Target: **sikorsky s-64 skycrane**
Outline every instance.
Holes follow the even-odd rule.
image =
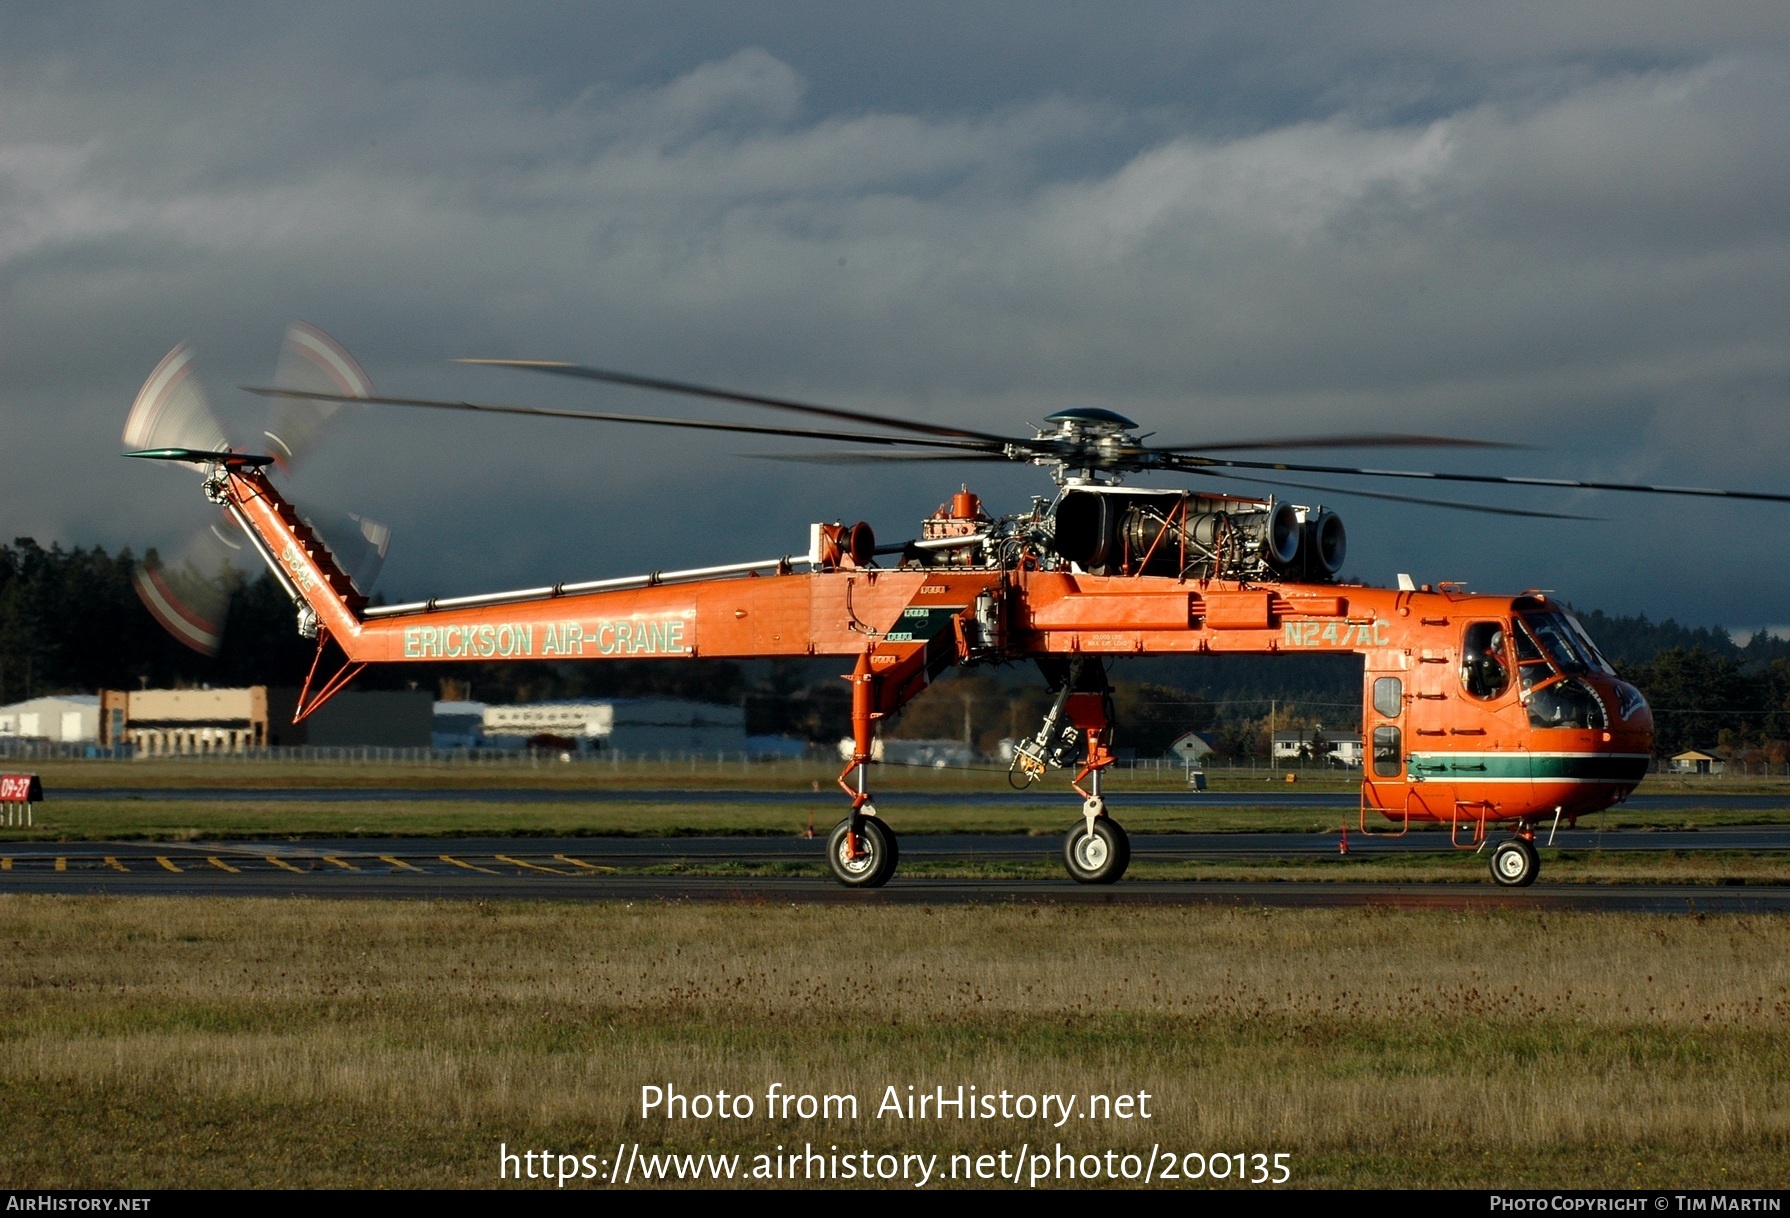
[[[1435,436],[1375,434],[1146,446],[1129,419],[1098,407],[1061,410],[1022,438],[556,362],[463,360],[798,414],[855,428],[765,425],[375,395],[359,366],[321,332],[298,325],[289,333],[278,386],[250,390],[280,402],[262,449],[229,446],[193,382],[191,350],[177,346],[143,385],[124,434],[133,456],[199,465],[206,497],[223,508],[297,605],[298,630],[318,645],[296,712],[304,718],[372,663],[835,656],[850,664],[852,756],[838,779],[850,806],[826,842],[830,870],[846,886],[879,887],[896,872],[899,839],[873,805],[868,774],[876,729],[950,667],[1032,660],[1055,695],[1041,725],[1015,749],[1013,775],[1025,783],[1065,767],[1082,805],[1062,849],[1069,874],[1082,883],[1117,882],[1129,864],[1129,843],[1101,791],[1116,729],[1106,667],[1112,657],[1343,652],[1364,657],[1361,829],[1403,834],[1415,822],[1440,822],[1457,846],[1479,849],[1503,826],[1489,869],[1499,885],[1528,886],[1538,874],[1537,827],[1608,808],[1636,788],[1650,758],[1653,719],[1641,693],[1618,677],[1571,613],[1546,594],[1476,595],[1448,583],[1387,589],[1340,581],[1347,539],[1333,511],[1212,489],[1144,489],[1123,485],[1128,474],[1167,472],[1521,516],[1566,515],[1287,481],[1308,474],[1790,501],[1790,495],[1511,476],[1373,469],[1216,456],[1248,450],[1501,445]],[[804,556],[370,607],[348,563],[277,490],[270,476],[345,401],[787,437],[857,446],[790,460],[1024,462],[1050,470],[1057,492],[1017,514],[993,515],[968,488],[955,493],[908,541],[879,546],[867,524],[813,523]],[[201,647],[217,630],[151,569],[140,584],[147,603],[186,642]],[[357,546],[384,549],[384,531],[361,521]],[[322,664],[332,644],[342,663],[327,677]]]

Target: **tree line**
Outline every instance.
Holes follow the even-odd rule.
[[[170,637],[142,606],[131,583],[140,561],[128,550],[49,547],[24,537],[0,548],[0,705],[49,694],[141,687],[295,685],[311,663],[315,644],[296,635],[294,607],[269,573],[250,579],[231,569],[220,575],[232,594],[219,654],[202,656]],[[587,698],[665,696],[744,706],[749,732],[831,742],[849,729],[849,690],[837,660],[626,660],[586,663],[432,664],[373,666],[357,680],[361,688],[412,688],[495,703]],[[1226,756],[1263,756],[1271,729],[1359,730],[1362,669],[1352,655],[1236,656],[1121,661],[1111,670],[1121,746],[1143,756],[1161,755],[1183,732],[1200,731]],[[1664,756],[1692,747],[1721,746],[1780,764],[1790,760],[1790,642],[1760,635],[1739,646],[1724,631],[1590,612],[1580,618],[1620,673],[1639,687],[1655,710],[1656,749]],[[906,738],[968,740],[983,751],[1036,730],[1050,699],[1030,665],[952,673],[908,707],[886,730]]]

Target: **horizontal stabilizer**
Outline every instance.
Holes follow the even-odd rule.
[[[274,458],[269,455],[232,452],[228,450],[216,451],[207,451],[182,448],[162,448],[135,451],[124,454],[126,457],[184,462],[199,464],[222,464],[238,467],[261,467],[274,463]]]

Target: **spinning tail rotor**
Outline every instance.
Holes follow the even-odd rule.
[[[134,400],[122,433],[130,455],[169,464],[197,465],[210,476],[217,468],[273,465],[288,473],[324,440],[350,403],[372,395],[370,378],[340,345],[316,327],[295,321],[286,332],[276,370],[276,384],[295,395],[276,398],[259,443],[248,446],[235,442],[212,408],[196,375],[196,356],[189,343],[178,344],[154,369]],[[248,553],[235,520],[225,515],[190,536],[169,563],[151,549],[133,578],[136,591],[151,615],[179,641],[201,654],[216,655],[221,645],[231,597],[242,581],[238,565]],[[390,528],[360,515],[306,510],[302,519],[330,550],[362,595],[373,588],[389,548]]]

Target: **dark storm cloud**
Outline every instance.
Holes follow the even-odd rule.
[[[201,518],[191,482],[160,469],[113,469],[123,408],[163,350],[191,336],[208,362],[220,405],[250,432],[256,415],[224,387],[266,378],[283,323],[301,315],[341,338],[384,390],[656,410],[667,404],[451,367],[461,353],[573,358],[1010,430],[1070,402],[1119,408],[1171,440],[1355,427],[1449,430],[1541,445],[1497,460],[1501,470],[1790,489],[1785,480],[1790,229],[1790,56],[1778,10],[1765,6],[1360,6],[924,8],[845,16],[831,6],[554,8],[308,9],[59,9],[7,13],[0,31],[0,400],[8,435],[4,514],[11,531],[80,542],[168,542]],[[878,476],[733,459],[745,445],[648,433],[369,412],[303,475],[309,492],[392,521],[398,538],[387,576],[401,593],[444,591],[799,549],[808,518],[865,515],[892,536],[955,487],[950,474]],[[1782,621],[1790,558],[1782,509],[1552,497],[1546,504],[1611,517],[1602,525],[1520,525],[1346,503],[1360,573],[1559,586],[1583,602],[1719,621]],[[1017,508],[1042,478],[977,474]]]

